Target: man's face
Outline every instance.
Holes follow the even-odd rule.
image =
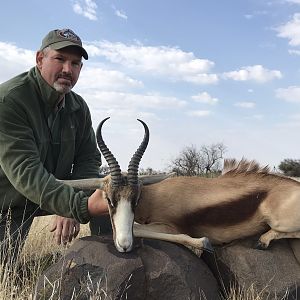
[[[38,51],[36,57],[37,66],[42,76],[47,83],[60,93],[65,94],[71,91],[71,90],[76,83],[78,79],[81,70],[82,64],[81,59],[82,59],[80,51],[74,47],[67,47],[59,50],[55,50],[48,48],[42,51]]]

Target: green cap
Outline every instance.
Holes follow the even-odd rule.
[[[78,47],[81,51],[82,55],[86,60],[88,59],[88,55],[86,51],[82,46],[82,44],[81,40],[78,35],[77,35],[70,29],[58,29],[50,31],[47,35],[46,35],[42,41],[42,44],[40,50],[42,50],[49,46],[50,46],[50,48],[54,50],[58,50],[66,47],[73,46]]]

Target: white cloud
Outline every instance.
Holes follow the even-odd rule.
[[[196,95],[192,96],[192,99],[196,101],[197,102],[207,104],[213,105],[218,103],[218,98],[216,98],[212,97],[209,93],[205,92],[203,92]]]
[[[186,102],[175,97],[169,97],[163,96],[159,94],[138,94],[121,92],[111,91],[92,90],[86,89],[80,93],[93,109],[94,110],[109,110],[113,109],[120,110],[132,110],[136,111],[142,109],[149,110],[147,109],[159,110],[166,109],[170,110],[179,109],[186,106]]]
[[[288,51],[289,54],[294,55],[300,55],[300,50],[290,49]]]
[[[0,75],[0,82],[3,82],[11,77],[16,75],[27,70],[35,65],[35,52],[30,50],[19,48],[13,44],[10,43],[0,42],[0,58],[1,62]]]
[[[103,41],[93,44],[93,54],[103,56],[110,61],[114,63],[120,64],[129,68],[155,76],[166,76],[172,80],[183,81],[199,84],[210,84],[218,82],[218,76],[215,74],[209,73],[214,64],[211,60],[196,58],[192,52],[185,52],[177,48],[163,46],[155,47],[145,46],[138,44],[130,45],[126,45],[122,43],[112,43],[108,41]]]
[[[291,86],[287,88],[281,88],[276,90],[275,93],[276,97],[281,99],[287,101],[287,102],[300,103],[300,86]]]
[[[208,110],[195,110],[187,112],[187,115],[194,117],[206,117],[212,114],[212,112]]]
[[[75,0],[73,4],[73,11],[77,14],[81,15],[89,19],[94,21],[97,20],[97,5],[95,1],[91,0]]]
[[[285,24],[282,25],[274,29],[278,32],[278,36],[283,38],[287,38],[289,41],[289,45],[294,46],[299,46],[300,44],[300,13],[295,13],[293,16],[292,20],[291,20]]]
[[[184,81],[195,84],[204,85],[209,84],[213,84],[218,82],[218,78],[217,74],[194,74],[196,75],[188,76],[182,76],[181,78],[177,78]]]
[[[268,14],[268,11],[264,10],[257,10],[251,13],[247,14],[244,15],[244,17],[249,20],[250,20],[256,17],[260,16],[264,16]]]
[[[253,102],[246,101],[244,102],[238,102],[234,104],[236,107],[244,108],[249,109],[254,108],[256,104]]]
[[[101,54],[101,49],[98,47],[92,44],[89,44],[83,43],[83,46],[88,53],[89,57],[93,57],[100,56]]]
[[[118,10],[115,11],[116,16],[117,16],[126,20],[128,19],[127,14],[126,16],[125,12]]]
[[[300,4],[300,0],[286,0],[286,2],[297,4]]]
[[[133,88],[139,88],[143,87],[143,83],[140,81],[127,76],[123,73],[119,71],[113,70],[107,70],[99,68],[91,67],[86,67],[81,71],[80,79],[77,84],[76,87],[82,90],[87,89],[110,90],[127,90]]]
[[[251,14],[245,14],[244,17],[249,20],[253,18],[254,16]]]
[[[257,82],[262,83],[273,80],[274,79],[278,79],[282,78],[282,75],[280,71],[276,70],[270,70],[265,68],[261,65],[255,65],[253,66],[248,66],[244,67],[239,70],[224,73],[224,78],[229,78],[238,81],[253,81]]]
[[[11,43],[0,42],[0,56],[4,59],[8,61],[17,61],[17,63],[23,63],[23,65],[27,65],[32,64],[33,59],[34,61],[35,54],[33,51],[21,48],[19,48],[13,44]]]
[[[125,20],[129,19],[128,18],[128,17],[124,11],[118,9],[113,5],[112,4],[112,8],[116,16],[117,16]]]

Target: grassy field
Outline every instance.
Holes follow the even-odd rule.
[[[28,237],[20,254],[19,253],[20,265],[14,264],[1,265],[0,292],[0,300],[14,299],[15,300],[26,300],[32,299],[37,278],[41,275],[46,268],[57,261],[69,246],[57,246],[53,241],[52,233],[49,232],[49,228],[52,221],[51,215],[46,217],[35,218]],[[224,298],[224,300],[261,300],[260,295],[250,288],[249,290],[240,290],[233,287]],[[79,237],[85,236],[90,234],[88,225],[81,225],[81,229]],[[102,291],[100,296],[96,294],[90,299],[93,300],[109,300],[108,296],[103,298],[104,293]],[[204,298],[200,297],[199,300]],[[8,252],[8,258],[10,255]],[[69,300],[75,300],[75,298]]]
[[[35,218],[30,231],[23,248],[19,256],[20,265],[7,263],[5,266],[0,266],[1,270],[0,287],[0,300],[5,300],[9,299],[20,300],[32,299],[34,291],[35,284],[38,278],[46,268],[58,260],[58,259],[69,246],[59,246],[54,243],[53,238],[53,234],[48,231],[52,221],[53,216]],[[88,225],[81,225],[81,229],[79,237],[85,236],[90,234]],[[11,248],[6,255],[10,257]]]

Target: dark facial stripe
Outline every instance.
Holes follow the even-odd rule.
[[[254,193],[244,195],[238,199],[230,200],[228,202],[217,205],[204,208],[186,215],[181,219],[178,225],[187,228],[199,225],[208,226],[219,226],[217,227],[234,225],[245,221],[252,217],[257,209],[259,205],[267,196],[267,191],[259,191]]]

